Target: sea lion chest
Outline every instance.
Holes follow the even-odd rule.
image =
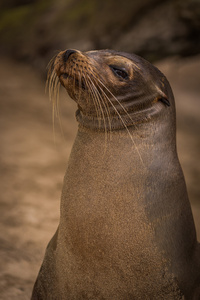
[[[143,197],[141,187],[144,177],[137,172],[137,164],[134,163],[134,156],[139,154],[135,150],[131,140],[128,140],[127,134],[112,135],[109,145],[106,142],[104,133],[93,134],[89,135],[84,132],[79,132],[72,151],[64,181],[63,191],[61,203],[61,209],[63,220],[70,223],[74,227],[72,232],[82,229],[82,234],[78,238],[84,237],[87,233],[87,238],[92,240],[95,239],[96,243],[105,247],[103,244],[106,240],[109,249],[112,243],[112,239],[114,239],[115,246],[118,238],[120,245],[127,235],[131,234],[134,226],[136,231],[135,221],[139,219],[134,217],[134,213],[139,215],[140,207],[139,199]],[[143,165],[138,155],[139,164]],[[84,247],[81,247],[82,252]]]
[[[82,290],[87,297],[93,299],[95,290],[97,299],[114,299],[128,299],[134,295],[139,299],[150,299],[144,297],[144,291],[150,298],[157,294],[164,295],[173,294],[177,296],[177,288],[173,278],[167,273],[165,259],[156,244],[155,232],[147,214],[148,206],[147,195],[145,186],[149,175],[145,166],[151,159],[150,146],[147,142],[148,131],[145,130],[145,136],[141,138],[142,134],[136,135],[133,142],[126,132],[111,134],[108,145],[105,138],[105,133],[90,133],[80,129],[73,147],[64,181],[61,203],[61,213],[58,244],[57,248],[59,271],[65,273],[64,280],[60,279],[60,285],[68,283],[70,288],[67,292],[69,296],[75,288],[74,295],[75,299],[81,299]],[[162,272],[164,280],[159,276]],[[63,247],[63,241],[67,244]]]

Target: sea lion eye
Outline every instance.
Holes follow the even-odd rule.
[[[128,74],[124,69],[111,65],[109,66],[113,72],[116,76],[121,78],[126,79],[128,78]]]

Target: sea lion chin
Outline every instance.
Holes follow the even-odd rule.
[[[176,126],[174,97],[167,79],[156,67],[137,55],[107,50],[81,52],[72,48],[59,53],[50,63],[48,79],[50,95],[55,106],[60,83],[78,106],[76,117],[79,124],[77,136],[73,146],[63,184],[60,221],[57,231],[48,245],[43,263],[33,290],[32,300],[47,299],[111,299],[122,300],[126,299],[159,300],[200,299],[200,252],[190,205],[183,175],[176,152]]]

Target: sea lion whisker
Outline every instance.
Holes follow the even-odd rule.
[[[111,130],[111,123],[109,111],[108,107],[105,102],[107,101],[104,101],[105,97],[104,96],[104,100],[101,94],[99,93],[98,89],[90,77],[89,79],[90,79],[94,89],[96,97],[99,99],[100,104],[102,103],[105,109],[107,116],[109,124],[110,132]],[[106,125],[105,123],[105,127],[107,127]]]
[[[55,89],[56,81],[58,80],[57,75],[55,72],[53,75],[52,73],[52,78],[51,78],[49,86],[50,88],[50,97],[51,101],[56,102],[55,95]]]
[[[133,120],[128,112],[120,102],[113,94],[105,85],[93,72],[94,77],[95,75],[96,80],[100,81],[99,82],[107,91],[115,100],[120,106],[129,118],[136,130],[138,129],[136,125],[137,124],[134,124]],[[110,100],[109,98],[109,101],[111,104]],[[106,96],[106,93],[105,94]]]
[[[48,83],[53,74],[56,73],[55,70],[55,60],[57,56],[58,55],[54,55],[54,56],[50,61],[47,66],[47,71],[48,69],[47,76],[47,83]]]
[[[53,71],[49,77],[47,82],[49,90],[50,100],[51,102],[52,98],[51,99],[52,96],[52,84],[56,75],[57,74]]]
[[[102,102],[104,106],[106,111],[109,124],[110,131],[112,130],[111,121],[111,117],[110,110],[107,99],[104,94],[104,97],[103,97],[98,88],[100,87],[97,79],[97,77],[94,73],[94,78],[96,81],[95,87],[97,92],[99,96],[102,100]]]
[[[53,74],[52,78],[51,79],[49,87],[50,87],[50,100],[53,101],[51,102],[55,104],[55,108],[57,107],[56,102],[57,104],[57,88],[56,88],[59,83],[59,81],[56,75],[57,74]]]
[[[52,115],[53,125],[53,129],[54,141],[55,139],[55,116],[57,116],[59,120],[60,128],[63,136],[63,134],[62,123],[60,115],[59,106],[59,97],[60,83],[59,78],[55,71],[55,65],[56,67],[55,61],[57,54],[50,60],[50,61],[48,65],[47,66],[48,71],[47,76],[46,86],[45,90],[47,91],[47,87],[49,90],[49,94],[50,100],[52,103]]]
[[[121,104],[111,92],[105,85],[95,74],[94,72],[93,75],[94,75],[96,80],[105,88],[108,92],[122,107],[123,109],[123,106]],[[103,94],[107,97],[106,98],[109,102],[111,105],[111,102],[108,96],[105,92],[100,86],[99,84],[98,86]],[[116,110],[118,114],[118,112],[116,108],[115,106],[115,112]],[[125,110],[125,111],[127,114],[129,113]],[[131,119],[132,121],[132,118]]]
[[[101,114],[103,119],[105,132],[105,145],[107,145],[107,130],[106,121],[104,113],[100,99],[97,93],[96,94],[96,89],[94,84],[92,81],[94,89],[93,88],[93,93],[94,99],[93,97],[94,101],[96,98],[97,103],[99,106]],[[99,127],[100,125],[100,117],[99,119]],[[89,77],[87,78],[91,80]]]
[[[50,100],[53,104],[55,103],[54,94],[55,83],[56,77],[56,73],[52,72],[51,76],[50,77],[48,82],[49,92],[49,96]]]
[[[59,122],[59,126],[61,131],[62,136],[64,137],[63,127],[62,124],[62,120],[60,114],[59,101],[60,97],[59,96],[60,86],[60,82],[58,77],[55,77],[52,87],[53,97],[52,95],[53,111],[53,123],[54,141],[55,139],[55,116],[57,117]]]
[[[128,117],[132,123],[132,124],[135,128],[136,129],[136,133],[138,136],[137,132],[138,128],[136,124],[134,122],[132,118],[128,112],[125,108],[124,106],[115,96],[105,85],[101,80],[97,78],[97,79],[103,86],[107,91],[115,100],[120,106]]]
[[[72,72],[70,73],[73,75],[71,75],[73,79],[73,89],[75,92],[76,84],[76,78],[74,73]]]
[[[109,98],[110,97],[106,97],[108,98],[108,100],[113,107],[117,113],[127,132],[137,152],[141,162],[143,166],[144,167],[145,167],[144,162],[140,153],[133,138],[133,137],[130,132],[126,124],[118,111],[112,102]],[[106,94],[104,95],[108,96]]]
[[[98,99],[97,100],[95,96],[94,85],[93,87],[92,83],[88,82],[89,77],[87,73],[87,79],[85,76],[86,83],[88,87],[89,93],[90,91],[89,96],[91,96],[91,98],[94,104],[96,113],[97,114],[98,124],[99,122],[99,127],[100,127],[101,111],[99,106]]]
[[[99,127],[100,129],[101,121],[101,116],[102,114],[102,118],[104,123],[105,139],[105,144],[104,153],[105,153],[107,145],[107,130],[105,117],[104,113],[99,96],[96,91],[96,88],[92,80],[88,75],[87,78],[91,83],[90,86],[91,86],[90,93],[91,91],[91,96],[94,104],[95,102],[99,108],[100,116],[99,114],[99,118],[97,114],[98,124],[99,122]]]
[[[52,104],[52,118],[53,128],[53,132],[54,142],[55,140],[55,121],[56,109],[55,100],[53,95],[54,91],[53,88],[54,90],[54,86],[53,82],[54,84],[53,78],[55,78],[55,74],[52,73],[52,75],[50,79],[49,86],[49,94],[50,100]]]
[[[92,96],[92,94],[93,88],[91,84],[88,80],[88,74],[83,72],[82,74],[83,80],[84,78],[85,84],[86,85],[88,92],[89,90],[88,96],[91,96],[92,100],[94,100]],[[95,107],[95,110],[97,108],[96,103],[94,103]],[[96,112],[97,114],[97,111]]]
[[[48,64],[47,63],[47,68],[49,71],[49,69],[55,62],[55,60],[57,56],[57,54],[55,54],[50,60]]]
[[[49,96],[50,100],[52,103],[52,116],[53,130],[54,142],[55,140],[55,117],[56,115],[59,121],[59,125],[61,130],[61,132],[64,137],[63,130],[62,122],[61,120],[59,106],[59,99],[60,83],[59,78],[56,73],[54,69],[49,69],[46,85],[46,91],[48,87],[49,92]],[[55,63],[54,62],[52,59],[51,65]]]
[[[145,167],[144,162],[138,149],[132,135],[131,134],[125,122],[121,116],[117,109],[107,95],[99,85],[100,90],[101,88],[102,94],[103,92],[106,98],[107,98],[109,102],[116,112],[120,119],[130,138],[137,152],[141,162],[143,166],[144,167]]]
[[[100,100],[103,100],[100,102],[102,102],[105,109],[105,113],[106,111],[109,127],[110,133],[112,129],[111,121],[111,117],[109,108],[107,99],[104,94],[102,97],[102,95],[99,91],[99,89],[98,91],[99,86],[98,84],[97,88],[95,84],[94,86],[96,90],[97,95],[98,94]]]
[[[105,85],[101,80],[97,78],[97,79],[100,83],[107,91],[115,100],[120,106],[126,114],[130,119],[132,122],[133,120],[128,112],[125,108],[121,103],[114,95]]]
[[[47,71],[48,69],[47,76],[47,82],[49,78],[54,71],[55,61],[57,55],[54,55],[54,56],[49,62],[47,66]]]
[[[60,118],[59,105],[59,93],[60,83],[58,78],[56,78],[54,84],[54,91],[55,103],[56,107],[57,117]]]
[[[80,71],[79,69],[78,71],[78,77],[79,87],[79,91],[78,100],[82,99],[81,98],[81,92],[82,80],[82,70]]]
[[[113,94],[105,85],[95,74],[93,71],[93,75],[95,76],[96,80],[100,81],[99,82],[107,91],[115,100],[120,106],[128,117],[133,124],[133,125],[136,129],[137,131],[137,127],[136,124],[134,124],[132,117],[130,115],[123,105],[121,103]]]

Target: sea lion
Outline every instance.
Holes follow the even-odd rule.
[[[49,80],[50,94],[56,97],[60,82],[64,86],[71,98],[77,102],[78,108],[76,115],[79,125],[77,136],[73,146],[64,180],[61,201],[60,222],[56,233],[48,245],[43,263],[34,287],[32,300],[47,299],[108,299],[123,300],[132,299],[137,300],[200,299],[200,248],[197,242],[195,228],[184,179],[177,155],[176,146],[176,126],[174,97],[167,79],[157,68],[142,58],[135,55],[109,50],[82,52],[71,49],[60,52],[50,63]]]

